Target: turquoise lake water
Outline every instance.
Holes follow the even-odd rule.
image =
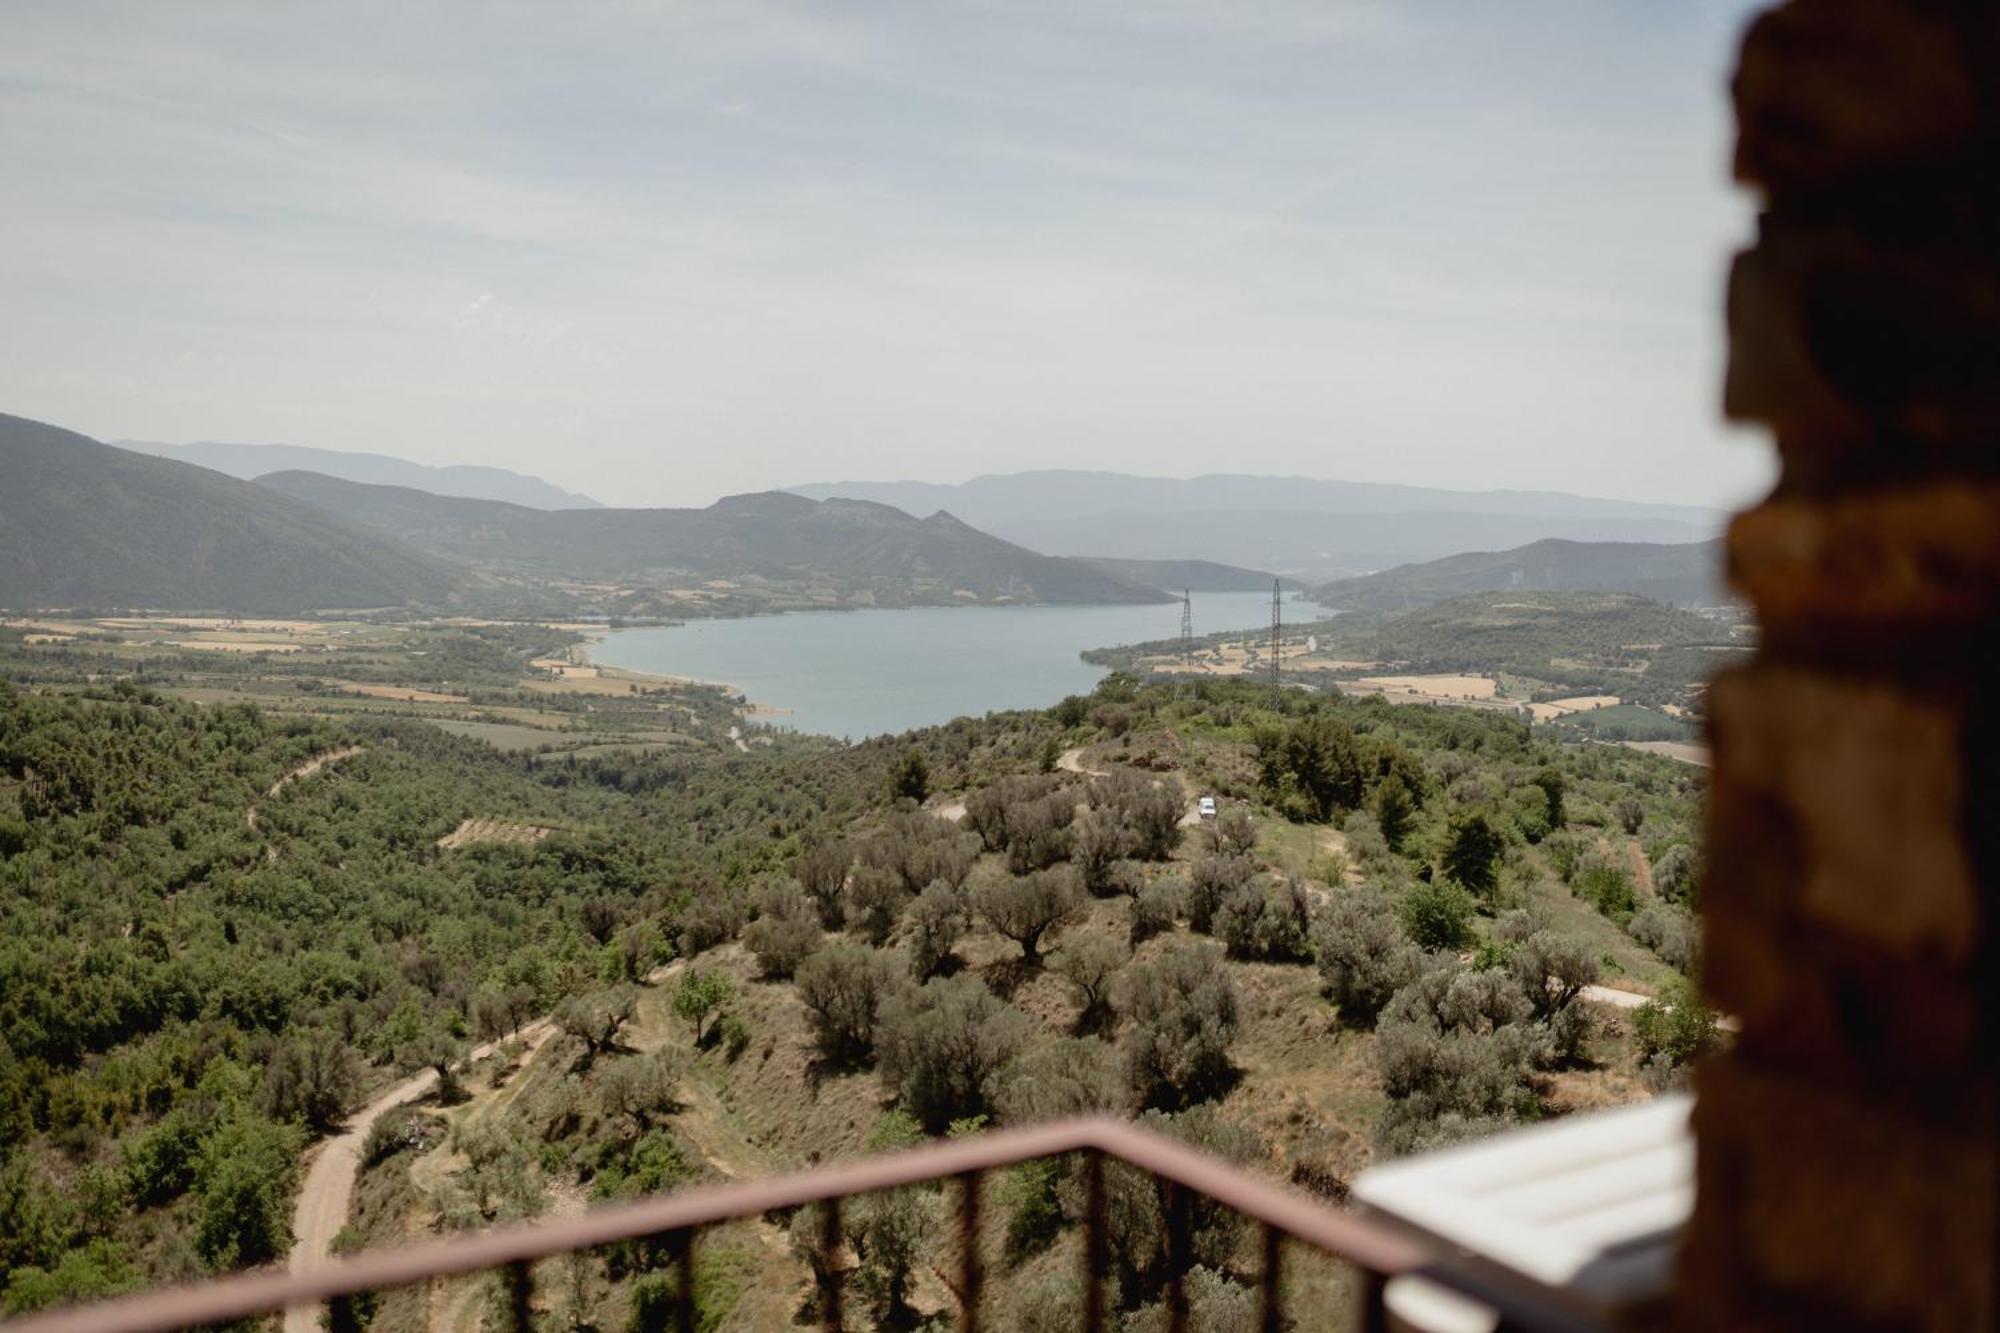
[[[1175,638],[1179,632],[1180,604],[1151,606],[1091,606],[955,607],[803,613],[613,631],[590,650],[593,660],[608,666],[728,684],[758,703],[782,711],[772,723],[858,740],[994,710],[1049,706],[1068,694],[1088,692],[1105,673],[1077,656],[1088,648]],[[1196,634],[1269,625],[1269,593],[1211,593],[1192,599]],[[1316,607],[1287,601],[1286,620],[1313,618]]]

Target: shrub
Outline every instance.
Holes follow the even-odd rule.
[[[1022,878],[1012,878],[987,884],[974,895],[974,909],[995,930],[1020,945],[1024,962],[1032,966],[1040,962],[1040,948],[1044,937],[1074,919],[1082,908],[1069,874],[1064,871],[1039,871]]]
[[[795,985],[822,1055],[835,1062],[862,1062],[874,1053],[878,1008],[903,982],[893,957],[870,947],[833,942],[802,961],[795,974]]]
[[[935,978],[921,987],[905,989],[885,999],[878,1014],[876,1046],[881,1074],[897,1087],[905,1108],[932,1132],[940,1132],[955,1119],[991,1112],[993,1075],[1019,1051],[1033,1027],[1027,1016],[996,998],[976,976]]]
[[[1711,1048],[1716,1043],[1718,1030],[1714,1014],[1707,1007],[1693,983],[1684,979],[1677,979],[1667,989],[1634,1012],[1634,1029],[1641,1054],[1649,1061],[1671,1066],[1683,1066]]]
[[[1463,947],[1471,938],[1470,922],[1474,912],[1473,900],[1456,884],[1439,879],[1428,883],[1419,881],[1405,890],[1399,910],[1404,932],[1420,948],[1427,950],[1453,950]]]
[[[743,903],[733,893],[707,885],[698,885],[691,898],[678,917],[678,948],[683,957],[692,957],[733,938],[743,925],[744,916]]]
[[[1578,898],[1592,905],[1602,914],[1614,920],[1621,921],[1627,920],[1636,907],[1636,897],[1629,875],[1623,866],[1612,862],[1599,854],[1587,857],[1576,873],[1572,888]]]
[[[1636,835],[1643,825],[1646,815],[1645,807],[1636,796],[1628,793],[1620,798],[1614,808],[1619,824],[1628,835]]]
[[[1341,1020],[1359,1025],[1370,1025],[1394,993],[1414,976],[1418,959],[1417,948],[1404,936],[1395,904],[1378,890],[1368,889],[1336,893],[1314,922],[1312,936],[1318,968],[1330,998],[1339,1006]]]
[[[1255,848],[1258,838],[1257,826],[1249,811],[1240,805],[1230,805],[1219,811],[1215,819],[1207,825],[1207,842],[1213,854],[1223,856],[1248,856]]]
[[[1134,1025],[1126,1043],[1128,1071],[1132,1087],[1144,1104],[1171,1108],[1186,1105],[1222,1091],[1234,1073],[1227,1053],[1238,1023],[1237,995],[1217,948],[1189,943],[1170,947],[1152,961],[1125,970],[1125,1010]]]
[[[409,1105],[399,1105],[389,1109],[376,1119],[364,1141],[360,1162],[364,1169],[375,1167],[401,1152],[422,1153],[440,1136],[442,1129],[437,1119]]]
[[[930,789],[929,766],[922,752],[912,746],[892,768],[889,777],[891,799],[905,799],[918,803],[925,801]]]

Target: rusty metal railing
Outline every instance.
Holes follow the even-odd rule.
[[[1104,1164],[1108,1157],[1128,1164],[1166,1183],[1170,1260],[1166,1298],[1170,1329],[1186,1327],[1187,1213],[1191,1192],[1223,1204],[1262,1226],[1261,1328],[1279,1329],[1283,1304],[1281,1245],[1288,1238],[1355,1264],[1364,1274],[1357,1327],[1371,1333],[1382,1328],[1381,1287],[1391,1276],[1430,1269],[1430,1254],[1421,1244],[1381,1224],[1334,1208],[1163,1136],[1111,1118],[1084,1118],[978,1135],[760,1180],[696,1188],[557,1221],[534,1223],[337,1259],[303,1273],[261,1271],[24,1317],[6,1324],[6,1333],[151,1333],[218,1324],[290,1308],[324,1306],[334,1333],[358,1329],[354,1299],[436,1278],[498,1270],[517,1331],[532,1329],[535,1260],[628,1241],[659,1241],[680,1275],[675,1315],[682,1330],[696,1327],[692,1281],[697,1235],[707,1225],[817,1204],[829,1251],[838,1243],[840,1202],[852,1196],[925,1183],[955,1182],[960,1235],[959,1328],[975,1333],[982,1327],[983,1270],[978,1239],[986,1174],[1040,1158],[1082,1154],[1084,1175],[1083,1328],[1095,1333],[1105,1326],[1108,1249]],[[824,1328],[843,1328],[838,1283],[830,1285],[819,1311]]]

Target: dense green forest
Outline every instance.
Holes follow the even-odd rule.
[[[1696,771],[1619,749],[1550,745],[1507,717],[1205,681],[1193,698],[1114,674],[1094,695],[851,747],[811,741],[745,754],[508,755],[407,720],[312,720],[177,701],[135,685],[0,688],[0,1308],[15,1310],[270,1259],[285,1252],[301,1147],[401,1072],[437,1067],[460,1094],[377,1125],[353,1220],[358,1240],[392,1241],[410,1216],[457,1228],[535,1212],[566,1190],[609,1199],[733,1169],[750,1142],[766,1167],[1088,1107],[1117,1109],[1330,1194],[1373,1153],[1407,1151],[1659,1084],[1711,1034],[1688,1002],[1661,1005],[1632,1030],[1597,1026],[1577,995],[1599,978],[1666,992],[1694,962]],[[854,1212],[857,1298],[892,1326],[938,1298],[921,1279],[932,1199],[912,1193]],[[1009,1181],[1002,1210],[1024,1310],[1070,1310],[1055,1258],[1074,1242],[1075,1184],[1054,1168]],[[592,1261],[567,1309],[642,1325],[676,1297],[644,1246]],[[1122,1307],[1144,1327],[1163,1273],[1156,1220],[1115,1238]],[[1204,1302],[1221,1311],[1239,1296],[1245,1238],[1218,1219],[1202,1253]],[[553,1011],[559,1031],[546,1047],[460,1071],[468,1046]],[[755,1284],[734,1268],[693,1293],[722,1326]],[[439,842],[474,817],[548,831],[538,842]],[[733,1259],[844,1281],[805,1243],[790,1261],[751,1245]],[[444,1142],[462,1166],[423,1185],[411,1165]],[[1195,790],[1222,797],[1223,818],[1194,829],[1182,819]],[[706,1137],[724,1113],[742,1128],[726,1153]],[[508,1077],[522,1081],[503,1111],[481,1099]]]

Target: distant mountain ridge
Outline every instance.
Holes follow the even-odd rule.
[[[980,531],[945,512],[921,520],[891,506],[856,500],[817,501],[779,491],[727,497],[704,509],[610,509],[549,511],[489,501],[441,497],[415,489],[358,484],[305,471],[264,476],[258,484],[423,550],[497,576],[593,585],[589,594],[616,614],[700,614],[842,605],[938,605],[986,602],[1149,603],[1167,600],[1160,589],[1100,571],[1082,562],[1050,558]],[[686,597],[658,596],[663,588],[692,589]]]
[[[200,441],[181,444],[121,440],[111,442],[117,447],[174,459],[249,481],[273,472],[303,470],[366,484],[399,485],[445,496],[501,501],[542,509],[599,508],[601,503],[588,496],[563,490],[537,477],[495,467],[476,465],[428,465],[377,453],[341,451],[284,444],[262,444]]]
[[[1544,540],[1510,550],[1466,553],[1328,583],[1309,589],[1308,595],[1321,606],[1350,611],[1406,611],[1477,593],[1511,591],[1534,592],[1592,591],[1630,594],[1673,605],[1720,605],[1730,600],[1722,578],[1720,543],[1664,544]]]
[[[458,573],[443,562],[261,487],[206,469],[116,448],[52,425],[0,413],[0,606],[24,609],[41,607],[148,608],[263,614],[298,614],[315,610],[445,604],[454,594]]]
[[[1220,474],[1183,480],[1086,471],[1039,471],[979,477],[961,484],[850,481],[789,487],[796,494],[873,500],[918,512],[945,507],[986,531],[1041,551],[1065,555],[1147,560],[1196,558],[1312,579],[1358,574],[1478,548],[1503,549],[1547,538],[1590,541],[1696,542],[1717,536],[1725,516],[1718,510],[1533,491],[1454,491],[1434,487]]]
[[[1205,560],[1153,560],[1088,557],[1068,557],[1110,576],[1159,588],[1171,594],[1182,591],[1224,592],[1269,590],[1276,579],[1289,588],[1297,586],[1290,580],[1279,580],[1270,572],[1227,565]]]

